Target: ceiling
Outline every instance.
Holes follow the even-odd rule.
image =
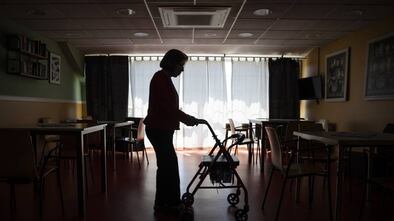
[[[394,1],[390,0],[211,0],[173,0],[169,1],[151,0],[0,0],[0,18],[5,18],[13,21],[56,41],[66,41],[87,54],[96,53],[162,53],[171,48],[177,48],[189,53],[232,54],[293,55],[306,55],[312,48],[324,45],[362,27],[374,24],[392,15],[394,8]],[[162,6],[229,6],[231,9],[223,28],[186,28],[164,28],[158,8]],[[271,14],[264,16],[257,16],[252,13],[258,9],[269,9]],[[131,9],[136,13],[130,16],[118,14],[118,9]],[[137,36],[133,34],[144,32],[149,36]],[[239,33],[250,33],[248,37],[240,37]]]

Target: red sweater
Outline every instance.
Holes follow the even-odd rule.
[[[145,125],[150,128],[162,129],[167,130],[179,130],[179,121],[183,122],[192,117],[193,116],[188,115],[179,109],[179,98],[176,90],[172,82],[169,74],[165,70],[160,70],[154,74],[150,83],[149,102],[148,109],[148,113],[144,121]]]

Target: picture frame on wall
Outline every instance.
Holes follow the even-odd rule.
[[[382,37],[374,39],[368,42],[367,59],[366,65],[365,76],[364,95],[366,100],[375,100],[394,99],[394,33],[391,33]]]
[[[54,53],[50,53],[49,58],[49,82],[53,84],[60,84],[61,70],[61,57],[58,55]]]
[[[326,55],[325,62],[325,71],[326,75],[325,86],[325,97],[326,101],[346,101],[347,99],[348,82],[349,58],[350,49],[347,48],[342,50]]]

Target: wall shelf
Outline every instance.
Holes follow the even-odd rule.
[[[37,79],[46,80],[48,79],[48,52],[45,44],[40,41],[30,39],[25,36],[19,35],[8,35],[7,38],[7,72],[10,74],[14,74]]]

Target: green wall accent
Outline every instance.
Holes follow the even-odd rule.
[[[9,20],[1,20],[0,23],[0,95],[7,96],[33,97],[77,101],[85,101],[85,79],[82,70],[76,70],[70,64],[63,53],[57,42],[54,41],[31,31]],[[39,80],[22,76],[10,74],[6,73],[6,58],[7,54],[6,37],[9,34],[18,34],[25,35],[30,38],[36,40],[40,40],[46,44],[48,50],[61,56],[61,81],[60,85],[50,84],[48,80]],[[73,53],[80,67],[84,67],[84,61],[83,56],[77,49],[72,48]]]

